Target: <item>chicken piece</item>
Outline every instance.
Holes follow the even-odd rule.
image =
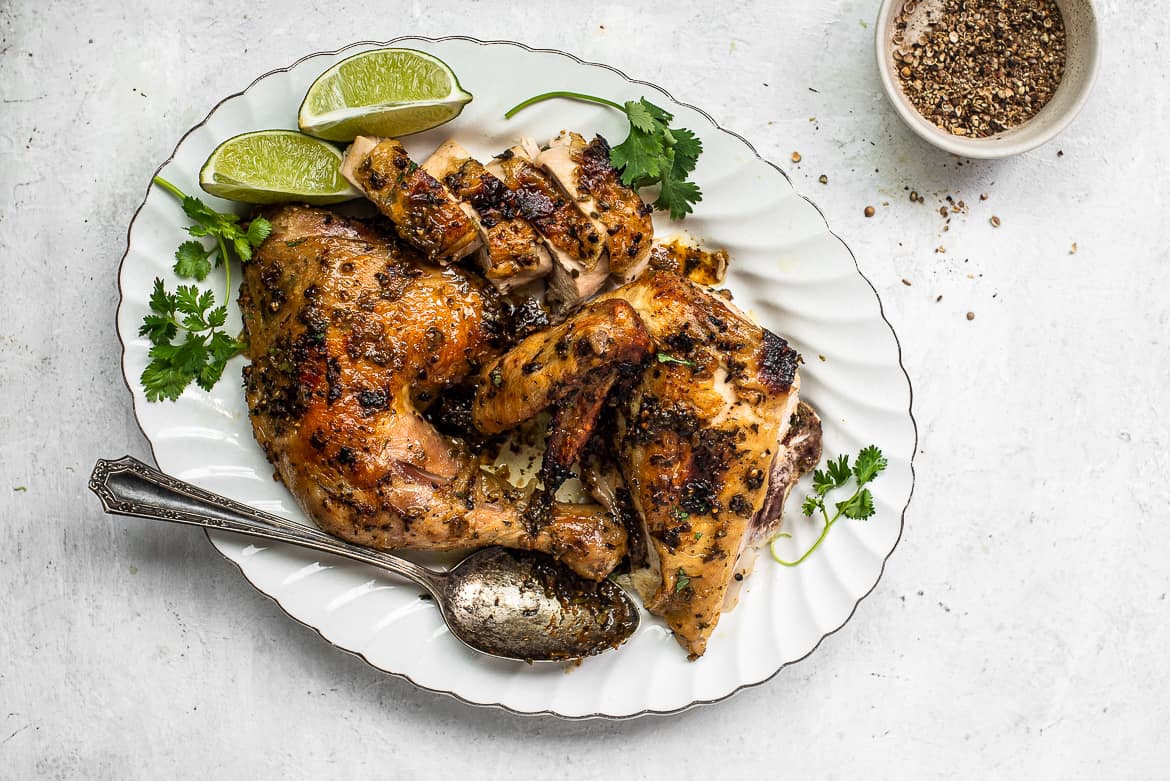
[[[392,223],[401,238],[424,253],[429,260],[441,263],[453,262],[481,248],[482,241],[473,218],[442,184],[411,160],[402,144],[395,140],[359,136],[351,144],[341,165],[341,174],[368,197]]]
[[[485,471],[460,441],[443,436],[420,414],[444,388],[464,381],[505,347],[499,298],[492,288],[459,267],[442,268],[425,262],[418,253],[360,221],[341,218],[324,209],[286,205],[263,210],[274,230],[245,267],[239,302],[252,364],[245,371],[246,392],[254,433],[283,482],[321,528],[346,540],[376,548],[441,550],[498,545],[548,552],[585,577],[600,579],[614,568],[625,553],[626,533],[600,506],[555,504],[538,527],[526,514],[527,494]]]
[[[651,340],[641,319],[631,306],[620,299],[587,305],[571,319],[552,328],[531,335],[481,370],[472,409],[472,422],[483,433],[495,433],[516,427],[549,407],[554,407],[541,470],[546,505],[566,478],[593,431],[609,391],[620,377],[634,374],[650,353]]]
[[[702,285],[711,286],[721,284],[726,274],[729,258],[727,251],[722,249],[710,251],[677,238],[669,242],[655,245],[651,251],[648,263],[650,268],[657,270],[670,271]]]
[[[761,328],[709,290],[673,274],[653,271],[597,300],[624,299],[638,311],[654,341],[659,358],[643,374],[618,422],[616,445],[622,472],[649,542],[647,554],[657,588],[644,596],[647,610],[663,617],[692,658],[702,655],[718,620],[741,551],[754,541],[748,530],[766,500],[768,478],[798,402],[797,354],[783,339]]]
[[[500,290],[506,292],[547,275],[552,270],[552,259],[543,239],[522,215],[517,194],[508,188],[456,142],[449,140],[442,145],[422,164],[422,168],[447,187],[450,191],[469,211],[479,231],[483,244],[480,260],[484,276]]]
[[[633,189],[623,184],[619,175],[610,162],[610,148],[604,137],[596,136],[589,144],[577,133],[562,131],[537,158],[538,165],[552,176],[560,186],[585,211],[604,225],[610,274],[621,283],[632,281],[643,272],[649,262],[653,236],[652,210]]]
[[[497,156],[486,168],[516,193],[522,215],[531,222],[546,240],[553,259],[553,267],[548,280],[548,298],[562,315],[572,310],[603,287],[609,275],[609,259],[604,250],[605,226],[591,218],[533,162],[539,151],[530,139]]]
[[[742,587],[753,570],[763,546],[773,538],[780,527],[784,505],[790,492],[801,476],[814,469],[822,458],[822,432],[820,417],[806,402],[800,401],[778,446],[777,453],[768,478],[765,501],[751,521],[748,543],[743,546],[735,564],[733,580],[724,599],[722,610],[725,614],[736,607]]]

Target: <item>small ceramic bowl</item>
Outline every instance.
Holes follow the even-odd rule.
[[[906,0],[883,0],[876,25],[876,52],[879,72],[886,93],[897,113],[915,133],[937,147],[957,155],[972,158],[1003,158],[1030,150],[1051,140],[1071,122],[1086,101],[1095,77],[1098,61],[1098,29],[1092,0],[1055,0],[1064,20],[1066,32],[1066,64],[1061,82],[1049,102],[1027,122],[1003,132],[982,138],[968,138],[954,135],[938,127],[919,113],[902,91],[894,66],[892,43],[896,19]]]

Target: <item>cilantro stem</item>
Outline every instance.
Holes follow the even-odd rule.
[[[772,558],[778,563],[790,567],[794,567],[802,563],[816,550],[826,537],[833,524],[839,519],[841,512],[839,511],[830,519],[827,514],[826,510],[822,507],[822,515],[825,521],[825,524],[819,536],[812,546],[802,555],[797,559],[793,561],[783,560],[776,552],[775,545],[775,541],[783,537],[791,538],[791,535],[786,533],[778,535],[773,539],[769,547]]]
[[[225,241],[222,234],[216,237],[219,249],[219,257],[225,269],[225,286],[224,301],[230,300],[231,290],[231,264]],[[156,184],[170,193],[181,202],[185,201],[189,196],[176,186],[160,176],[155,175],[152,180]]]
[[[225,270],[225,287],[224,300],[225,304],[230,301],[231,291],[231,262],[230,257],[227,253],[226,245],[223,236],[220,234],[217,238],[222,264]]]
[[[156,184],[169,192],[175,197],[181,201],[188,196],[174,185],[160,176],[155,176],[152,181]]]
[[[604,105],[625,112],[626,110],[624,106],[608,99],[571,91],[551,91],[534,96],[516,105],[504,114],[505,119],[510,119],[518,112],[536,103],[555,98],[562,98],[594,103]]]

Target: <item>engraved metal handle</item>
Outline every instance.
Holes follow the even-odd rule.
[[[402,576],[425,588],[438,599],[444,575],[392,555],[346,543],[320,531],[256,509],[177,479],[128,455],[116,460],[98,459],[88,485],[98,497],[107,513],[196,526],[232,532],[303,547],[371,565]]]

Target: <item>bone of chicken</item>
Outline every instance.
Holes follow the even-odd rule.
[[[455,141],[449,140],[439,147],[422,165],[423,169],[445,185],[467,209],[475,221],[483,243],[480,260],[484,276],[500,290],[506,292],[547,275],[552,270],[552,259],[544,240],[522,215],[518,196]]]
[[[262,211],[274,229],[245,268],[240,300],[251,363],[244,377],[254,433],[280,477],[310,517],[328,533],[371,547],[442,550],[499,545],[549,552],[586,577],[603,578],[625,553],[626,533],[600,506],[555,504],[538,529],[525,517],[527,495],[484,471],[459,441],[442,436],[420,414],[444,388],[462,382],[505,348],[496,292],[462,269],[428,264],[418,253],[360,221],[341,218],[323,209],[284,205]]]
[[[580,207],[604,225],[610,274],[622,283],[631,281],[641,274],[649,262],[653,238],[651,210],[633,189],[624,185],[610,161],[610,147],[604,138],[597,136],[589,144],[577,133],[562,131],[537,158],[537,163],[554,178],[569,196],[575,199]]]
[[[340,169],[343,176],[367,196],[391,222],[401,238],[424,253],[429,260],[444,263],[455,261],[480,249],[482,240],[472,216],[451,194],[445,186],[411,160],[402,144],[395,140],[358,136],[348,149]]]

